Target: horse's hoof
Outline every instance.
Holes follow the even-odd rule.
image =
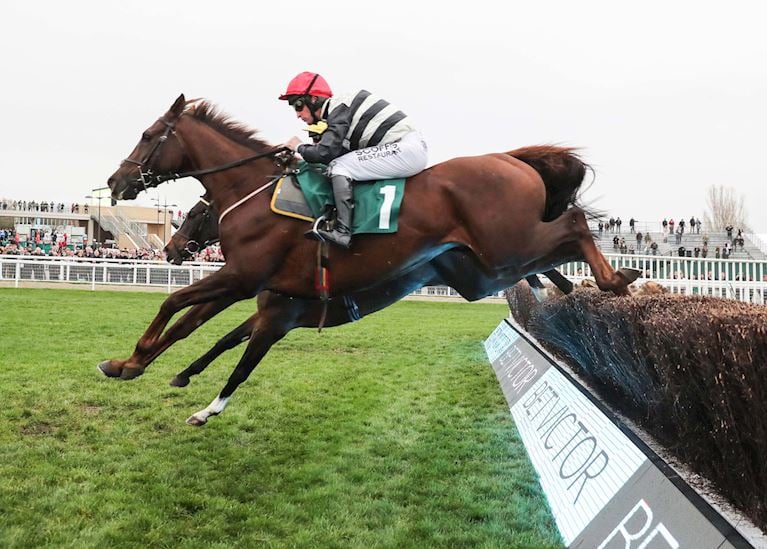
[[[206,420],[203,420],[199,418],[194,415],[191,415],[186,421],[187,424],[193,426],[198,427],[202,426],[206,424]]]
[[[122,372],[122,367],[118,361],[111,360],[107,360],[100,363],[97,367],[100,372],[104,375],[108,377],[120,377]]]
[[[169,382],[170,386],[175,387],[185,387],[190,383],[190,379],[186,377],[181,377],[177,375]]]
[[[144,373],[144,368],[139,366],[135,367],[130,367],[124,366],[120,375],[121,380],[130,380],[140,376]]]
[[[127,365],[126,361],[112,360],[108,360],[98,364],[98,369],[107,377],[119,378],[123,380],[128,380],[133,379],[143,374],[145,368],[139,365],[131,366]]]
[[[618,270],[618,272],[621,276],[626,279],[627,283],[630,284],[634,282],[642,274],[640,270],[629,268],[623,267]]]

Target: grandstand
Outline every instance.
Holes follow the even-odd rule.
[[[684,247],[685,257],[695,257],[695,248],[699,249],[699,257],[703,257],[702,251],[706,242],[708,247],[707,258],[716,258],[716,250],[719,248],[721,258],[728,242],[732,247],[732,251],[729,255],[728,259],[740,259],[767,260],[767,248],[760,238],[750,233],[743,233],[743,247],[734,244],[737,239],[737,229],[734,229],[732,238],[724,231],[702,231],[698,233],[685,231],[681,236],[681,242],[677,243],[677,235],[668,231],[662,232],[660,222],[652,224],[638,224],[634,233],[624,224],[620,232],[605,229],[600,233],[595,222],[590,224],[598,247],[605,253],[620,253],[619,249],[614,246],[613,237],[625,238],[626,247],[638,255],[679,256],[679,247]],[[637,246],[636,234],[642,232],[642,238],[641,246]],[[656,254],[649,247],[652,242],[657,244]],[[645,239],[649,233],[650,239]]]
[[[0,197],[0,229],[11,229],[19,238],[19,246],[33,245],[40,248],[47,254],[56,243],[51,241],[57,236],[67,235],[67,246],[78,247],[97,241],[128,249],[162,249],[166,240],[171,234],[176,215],[172,210],[164,210],[153,207],[119,206],[106,206],[98,204],[57,203],[45,201],[25,201]]]

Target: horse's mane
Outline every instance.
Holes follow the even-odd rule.
[[[271,148],[272,146],[256,137],[257,131],[243,124],[232,119],[227,115],[223,113],[214,105],[206,100],[195,99],[187,101],[185,113],[195,119],[204,123],[226,137],[239,144],[250,148],[259,153]]]

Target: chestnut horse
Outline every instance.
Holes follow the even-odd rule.
[[[306,327],[319,327],[322,320],[323,326],[330,327],[356,321],[391,304],[400,293],[399,287],[409,287],[407,280],[393,279],[368,290],[329,299],[326,304],[316,300],[308,300],[303,311],[295,320],[295,325],[289,328]],[[254,337],[261,337],[269,331],[255,328],[264,322],[273,323],[271,319],[292,318],[280,310],[280,299],[265,289],[258,296],[258,312],[249,318],[218,341],[211,349],[174,377],[170,382],[171,386],[182,387],[188,385],[191,376],[200,374],[221,354]],[[164,248],[168,262],[178,265],[202,248],[219,240],[218,229],[218,213],[214,205],[203,198],[188,213],[179,229]],[[574,286],[555,269],[544,273],[565,293],[570,293]],[[442,284],[438,277],[436,265],[445,259],[435,258],[427,268],[433,268],[434,276],[427,284]],[[534,290],[544,287],[536,275],[531,275],[525,278]],[[202,421],[198,416],[191,421]],[[266,342],[268,348],[273,343]]]
[[[331,298],[385,286],[391,281],[402,281],[388,297],[393,302],[437,277],[469,300],[476,300],[511,286],[528,275],[548,271],[563,263],[579,260],[588,262],[599,288],[625,296],[636,273],[615,271],[596,247],[582,208],[573,207],[587,167],[570,149],[546,146],[449,160],[408,179],[396,234],[356,236],[351,250],[331,249]],[[285,335],[310,300],[318,298],[315,286],[316,244],[303,238],[307,223],[273,214],[268,206],[276,172],[272,158],[276,150],[254,137],[252,131],[221,116],[206,102],[188,104],[182,94],[164,115],[144,131],[138,144],[108,181],[114,199],[131,199],[147,188],[180,176],[197,176],[221,212],[219,226],[222,250],[228,261],[219,271],[170,295],[128,359],[103,361],[98,367],[106,376],[130,379],[141,375],[147,366],[165,350],[231,304],[269,290],[280,302],[281,319],[254,329],[267,331],[266,338],[273,343]],[[189,419],[198,425],[222,411],[237,386],[244,381],[266,351],[253,338],[222,391],[208,407]],[[172,327],[164,330],[174,314],[192,306]]]

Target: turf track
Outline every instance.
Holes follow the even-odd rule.
[[[94,368],[101,359],[126,356],[164,297],[158,294],[67,290],[0,289],[0,522],[0,546],[112,547],[135,546],[210,547],[559,547],[559,538],[481,343],[508,311],[505,304],[403,302],[352,325],[325,331],[295,330],[279,344],[235,395],[225,413],[198,430],[184,424],[185,417],[204,406],[218,393],[240,353],[229,352],[185,389],[170,389],[167,380],[253,311],[253,302],[237,305],[167,352],[139,379],[125,383],[101,377]]]

